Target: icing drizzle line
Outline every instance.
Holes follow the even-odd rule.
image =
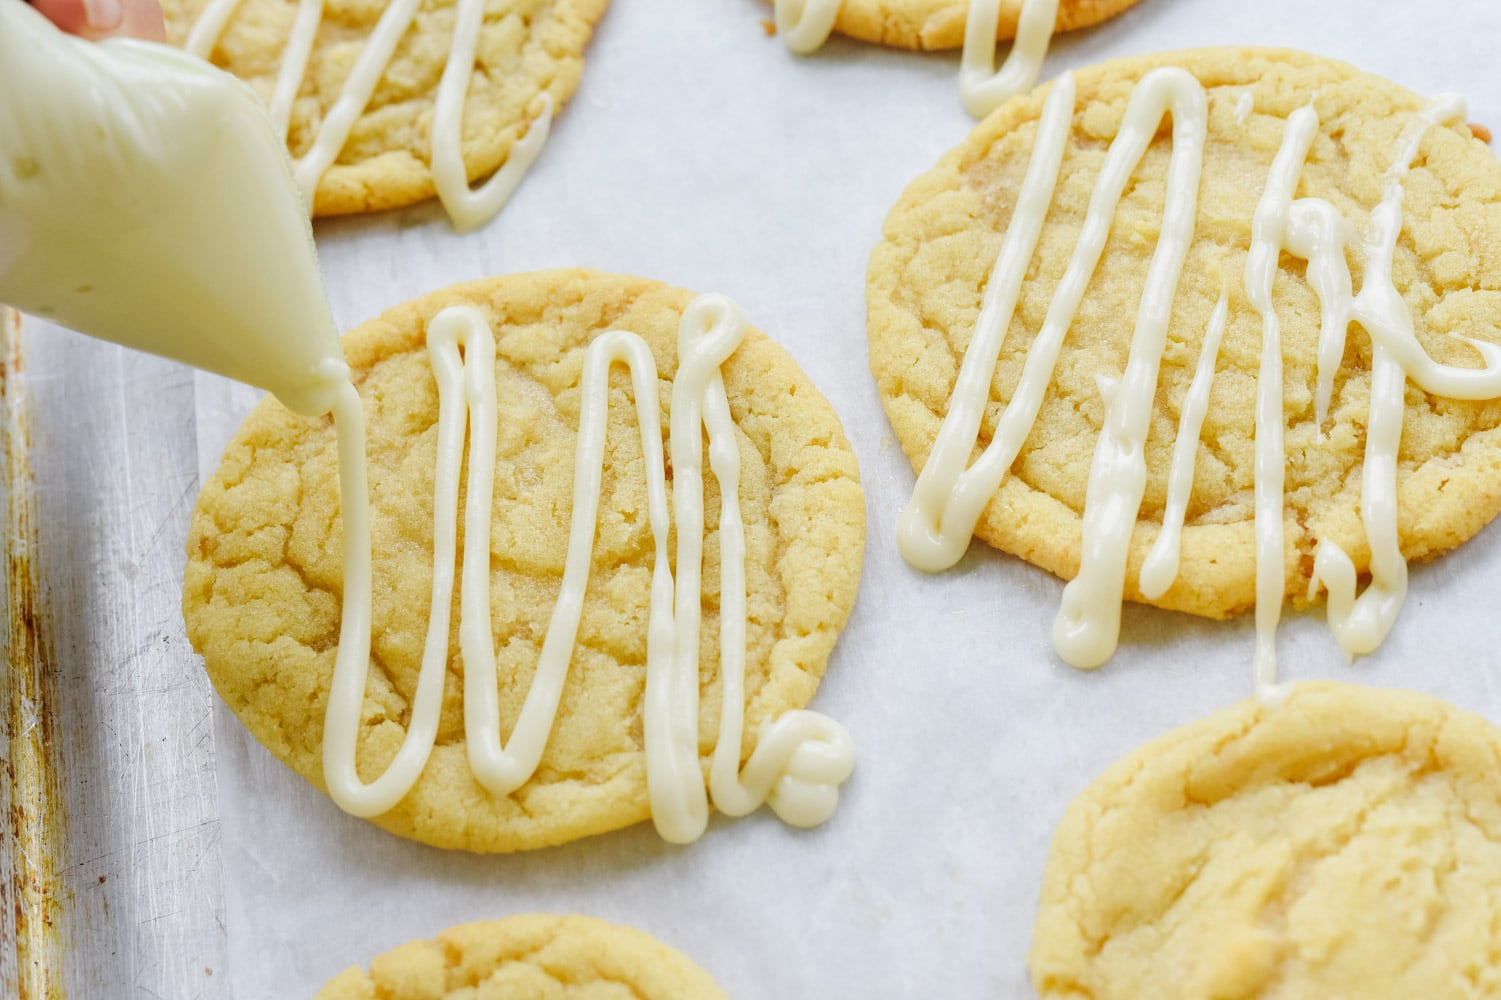
[[[960,95],[965,110],[976,119],[983,118],[1010,98],[1031,88],[1038,80],[1057,18],[1058,0],[1022,0],[1015,40],[999,70],[993,70],[999,17],[999,0],[972,0],[968,10],[960,73]]]
[[[1203,89],[1187,71],[1171,67],[1149,73],[1133,92],[1121,129],[1111,146],[1090,202],[1080,246],[1089,245],[1089,274],[1097,266],[1114,212],[1134,169],[1148,148],[1164,115],[1172,114],[1172,141],[1163,224],[1143,290],[1125,370],[1119,381],[1102,386],[1107,408],[1088,477],[1080,568],[1077,577],[1065,587],[1052,638],[1062,658],[1083,668],[1101,665],[1115,649],[1130,537],[1115,526],[1135,523],[1145,489],[1147,475],[1144,449],[1174,295],[1192,239],[1207,123],[1207,103]]]
[[[1072,119],[1075,91],[1071,73],[1056,79],[1044,104],[1031,159],[937,438],[897,528],[898,549],[913,567],[936,573],[960,559],[983,512],[1032,429],[1069,325],[1102,251],[1120,194],[1165,113],[1172,111],[1173,135],[1162,230],[1145,282],[1125,372],[1119,380],[1100,377],[1106,412],[1087,482],[1080,571],[1065,588],[1054,632],[1054,647],[1069,664],[1090,669],[1108,660],[1118,642],[1127,553],[1146,481],[1143,451],[1175,287],[1192,236],[1207,117],[1204,87],[1183,69],[1168,67],[1150,72],[1137,84],[1094,189],[1078,241],[990,443],[968,469],[1004,334],[1052,197]],[[1407,378],[1431,393],[1462,399],[1501,399],[1501,346],[1464,338],[1481,356],[1484,368],[1460,368],[1433,362],[1416,339],[1410,314],[1392,281],[1393,254],[1400,230],[1404,180],[1429,128],[1464,117],[1463,101],[1446,95],[1433,101],[1406,125],[1364,244],[1364,283],[1356,296],[1344,251],[1354,228],[1329,202],[1294,195],[1320,122],[1311,105],[1291,115],[1256,210],[1245,270],[1246,297],[1262,319],[1262,354],[1255,412],[1256,688],[1262,698],[1277,698],[1275,632],[1286,587],[1284,566],[1282,349],[1271,289],[1283,250],[1308,260],[1308,280],[1321,301],[1315,404],[1319,425],[1325,420],[1349,322],[1358,322],[1373,342],[1372,388],[1360,506],[1371,554],[1371,584],[1357,598],[1355,565],[1335,541],[1323,539],[1317,548],[1309,595],[1328,589],[1328,621],[1336,640],[1350,656],[1371,652],[1384,639],[1406,596],[1406,564],[1398,548],[1396,467]],[[1139,588],[1148,599],[1163,595],[1178,576],[1181,530],[1192,485],[1194,460],[1228,311],[1223,292],[1206,331],[1199,362],[1185,400],[1170,470],[1165,521],[1141,569]],[[1243,93],[1235,117],[1238,124],[1251,105]]]
[[[1031,88],[1037,82],[1056,22],[1059,0],[1022,0],[1014,42],[999,71],[994,66],[1001,0],[971,0],[967,15],[960,70],[959,88],[964,109],[979,120],[1008,99]],[[775,15],[778,34],[791,52],[805,56],[823,46],[833,29],[843,0],[775,0]]]
[[[1248,300],[1262,320],[1262,350],[1257,382],[1253,491],[1256,556],[1255,593],[1256,640],[1254,673],[1258,690],[1274,683],[1276,669],[1275,634],[1285,590],[1283,513],[1285,458],[1283,407],[1283,368],[1279,321],[1273,305],[1273,284],[1281,251],[1285,241],[1290,206],[1307,154],[1317,130],[1317,117],[1310,106],[1292,113],[1252,219],[1252,234],[1245,267],[1245,287]]]
[[[676,582],[668,556],[670,521],[654,359],[644,340],[630,331],[612,330],[592,340],[585,353],[569,544],[562,583],[531,684],[508,743],[501,740],[490,608],[489,555],[497,415],[494,336],[482,312],[468,305],[445,308],[428,325],[428,349],[439,392],[438,448],[434,484],[434,571],[429,623],[407,736],[385,773],[367,785],[356,774],[355,751],[368,671],[371,594],[370,530],[365,477],[363,411],[353,385],[345,385],[335,409],[345,530],[345,594],[339,646],[325,723],[324,779],[337,805],[356,816],[375,816],[394,807],[416,782],[434,746],[444,677],[456,541],[457,495],[468,425],[468,473],[459,634],[465,664],[464,717],[470,766],[478,782],[495,796],[516,791],[535,773],[553,726],[583,611],[601,490],[610,367],[624,363],[630,373],[641,440],[654,553],[643,711],[649,794],[654,822],[664,839],[681,843],[697,840],[707,825],[708,803],[698,756],[700,602],[704,519],[702,441],[707,430],[710,467],[721,486],[721,720],[708,789],[718,810],[740,816],[766,802],[789,825],[813,826],[828,820],[853,766],[853,745],[845,729],[832,719],[808,710],[788,711],[766,726],[742,770],[746,614],[744,533],[739,504],[739,451],[720,368],[744,338],[745,321],[738,307],[722,296],[700,296],[682,315],[669,440],[674,472],[672,506],[677,514]]]
[[[483,0],[457,0],[453,35],[435,103],[431,135],[430,160],[436,191],[456,228],[463,232],[484,224],[501,210],[541,151],[550,131],[553,106],[549,93],[540,96],[540,110],[526,133],[515,141],[503,166],[477,190],[470,190],[462,152],[462,115],[475,61],[474,55],[483,18]],[[367,105],[420,6],[420,0],[392,0],[383,11],[308,150],[295,164],[295,176],[310,214],[319,182],[345,145],[353,127]],[[301,0],[283,55],[270,104],[271,117],[279,135],[286,136],[293,103],[303,81],[323,12],[324,0]],[[242,0],[210,0],[189,34],[184,49],[207,60]]]

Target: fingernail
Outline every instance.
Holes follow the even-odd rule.
[[[119,26],[123,17],[123,9],[120,0],[83,0],[89,28],[99,31],[111,30]]]

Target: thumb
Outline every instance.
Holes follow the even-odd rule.
[[[64,31],[94,39],[113,36],[127,36],[159,41],[166,40],[162,15],[158,0],[33,0],[35,8]]]

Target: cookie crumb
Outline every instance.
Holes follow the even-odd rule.
[[[775,22],[771,19],[762,19],[760,23],[764,32],[767,37],[772,37],[776,35],[777,31]]]
[[[1492,140],[1492,134],[1490,129],[1486,126],[1480,123],[1470,122],[1468,127],[1473,136],[1483,142],[1489,144]]]

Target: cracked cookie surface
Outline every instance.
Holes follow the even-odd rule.
[[[922,50],[956,49],[963,45],[970,0],[842,0],[834,31],[859,40],[895,47]],[[1090,26],[1110,18],[1136,4],[1140,0],[1059,0],[1055,30],[1060,32]],[[1001,0],[997,31],[998,40],[1009,40],[1015,37],[1021,10],[1021,0]]]
[[[468,302],[486,314],[495,332],[499,418],[491,546],[491,615],[497,656],[502,736],[510,732],[525,696],[560,587],[568,544],[581,371],[588,341],[609,329],[627,329],[645,338],[657,361],[665,443],[680,316],[694,295],[650,280],[581,271],[555,271],[485,280],[435,292],[365,323],[343,343],[366,412],[374,561],[371,665],[358,742],[359,773],[366,782],[384,770],[405,734],[422,655],[432,583],[432,493],[438,395],[425,348],[426,323],[443,307]],[[191,521],[183,604],[187,632],[221,697],[270,752],[322,790],[322,726],[338,640],[343,564],[335,440],[330,419],[302,419],[268,398],[246,419],[201,493]],[[393,832],[444,847],[500,852],[546,846],[640,822],[649,816],[641,714],[653,550],[640,445],[627,371],[613,366],[600,513],[583,615],[556,722],[536,775],[509,797],[490,796],[470,773],[464,738],[458,587],[454,587],[442,715],[433,754],[412,792],[375,823]],[[855,458],[834,411],[782,349],[752,327],[722,372],[742,454],[741,498],[747,553],[746,755],[762,722],[810,701],[855,598],[864,540],[864,508]],[[718,483],[706,474],[700,749],[711,753],[719,725]]]
[[[541,95],[551,95],[555,117],[576,89],[583,68],[583,51],[609,0],[518,0],[485,13],[475,51],[475,69],[463,108],[462,154],[470,182],[487,177],[505,163],[514,144],[542,111]],[[430,132],[439,81],[446,66],[455,14],[455,0],[424,0],[364,111],[355,122],[347,142],[318,185],[313,214],[322,216],[374,211],[408,205],[434,196],[435,189],[430,170]],[[292,108],[287,144],[294,159],[308,151],[387,4],[359,0],[324,0],[324,12],[301,88]],[[211,62],[249,83],[269,104],[298,5],[297,0],[241,0],[211,56]],[[162,0],[169,40],[181,46],[209,0]]]
[[[374,958],[368,972],[351,967],[324,986],[313,1000],[463,1000],[486,997],[534,997],[552,1000],[726,1000],[709,975],[676,950],[635,929],[581,916],[516,916],[501,920],[479,921],[451,928],[429,941],[412,942]]]
[[[1250,700],[1156,739],[1110,768],[1070,806],[1055,836],[1045,874],[1029,964],[1038,993],[1049,998],[1258,997],[1273,1000],[1339,997],[1494,997],[1501,990],[1501,730],[1481,717],[1413,692],[1323,683],[1298,685],[1280,708]]]
[[[1077,105],[1055,196],[990,385],[979,445],[988,444],[1075,244],[1092,188],[1135,83],[1151,69],[1175,64],[1189,70],[1207,89],[1209,120],[1194,239],[1175,299],[1146,443],[1147,483],[1129,554],[1126,597],[1140,602],[1139,570],[1163,516],[1173,442],[1208,320],[1223,288],[1230,312],[1197,456],[1178,581],[1153,604],[1218,618],[1254,605],[1253,420],[1262,322],[1246,298],[1244,276],[1253,213],[1290,114],[1311,101],[1321,120],[1296,195],[1328,199],[1363,234],[1406,124],[1427,102],[1407,89],[1339,63],[1285,50],[1209,49],[1120,60],[1077,71]],[[870,362],[887,415],[914,468],[921,468],[936,437],[1030,156],[1046,87],[1003,105],[905,193],[889,215],[869,265],[867,293]],[[1120,377],[1144,280],[1161,222],[1171,134],[1165,120],[1127,188],[1030,436],[978,525],[977,537],[1067,579],[1078,572],[1086,478],[1105,409],[1097,379]],[[1501,342],[1501,162],[1461,124],[1429,129],[1405,185],[1404,219],[1394,266],[1394,282],[1412,314],[1418,340],[1436,362],[1479,368],[1479,354],[1453,335]],[[1370,394],[1371,338],[1352,324],[1325,427],[1314,423],[1314,372],[1320,312],[1302,261],[1284,252],[1273,290],[1283,341],[1286,465],[1284,569],[1287,595],[1304,603],[1318,541],[1337,541],[1363,574],[1370,559],[1358,504]],[[1501,511],[1501,402],[1437,399],[1408,382],[1397,480],[1400,548],[1409,559],[1425,558],[1460,545]],[[1359,236],[1347,253],[1357,291],[1363,283]]]

